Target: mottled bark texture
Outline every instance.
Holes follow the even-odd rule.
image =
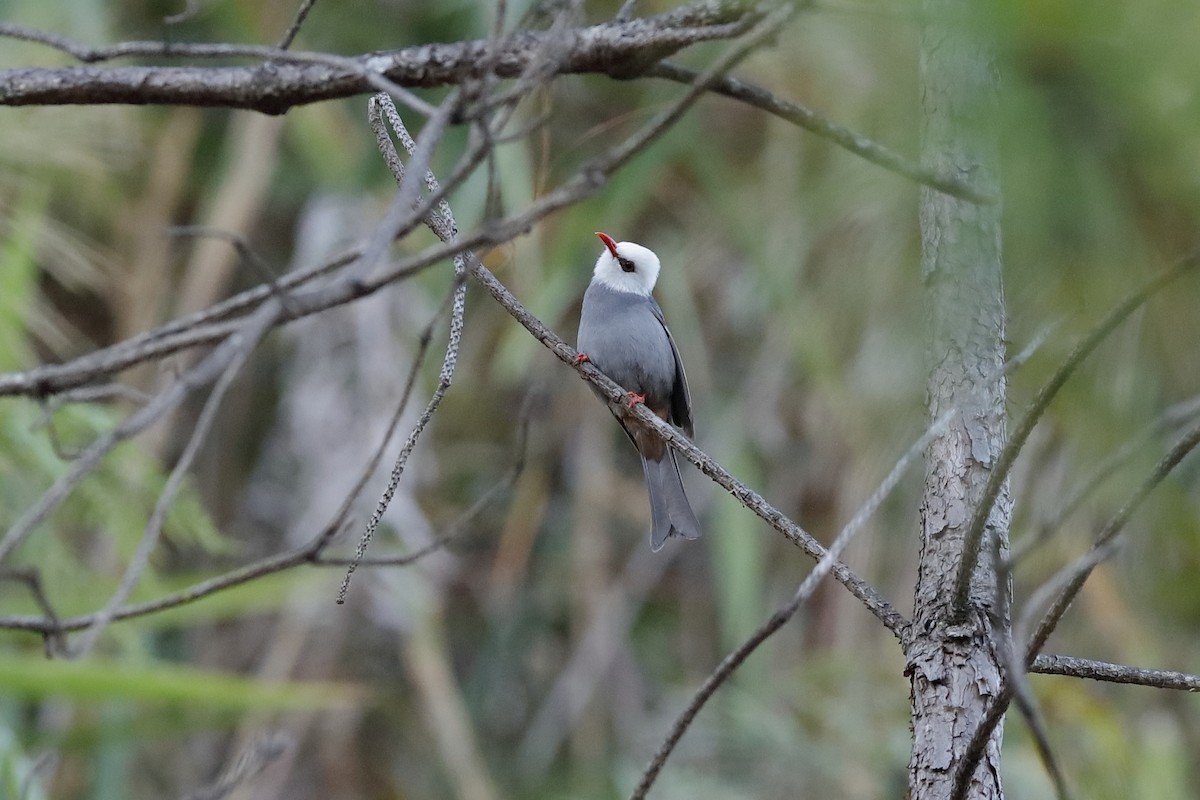
[[[928,336],[928,405],[932,418],[957,409],[951,425],[927,450],[926,488],[921,509],[921,546],[913,623],[905,642],[911,686],[913,745],[910,764],[910,790],[913,800],[949,798],[956,768],[988,706],[1001,688],[1001,666],[993,643],[998,633],[993,615],[998,595],[991,551],[998,539],[1001,552],[1006,552],[1011,506],[1007,486],[1002,490],[988,520],[983,553],[973,574],[969,613],[954,623],[953,590],[955,573],[962,557],[963,535],[1005,439],[1005,318],[1001,272],[999,204],[979,205],[925,188],[921,190],[922,275],[926,288]],[[997,155],[992,129],[997,89],[994,61],[985,39],[972,30],[972,9],[947,0],[925,0],[920,59],[920,86],[923,116],[922,159],[926,167],[972,181],[983,193],[997,190]],[[1002,726],[998,726],[970,782],[968,798],[1001,798],[1000,749]]]
[[[515,32],[496,43],[484,40],[413,46],[399,50],[340,58],[225,45],[170,46],[157,42],[131,42],[103,49],[60,40],[59,46],[88,63],[122,57],[171,55],[181,58],[260,55],[268,61],[250,66],[82,66],[0,69],[0,105],[141,104],[208,106],[249,109],[280,115],[295,106],[378,91],[367,75],[373,72],[407,88],[458,85],[487,71],[507,79],[525,74],[531,69],[548,69],[555,73],[597,73],[619,78],[635,78],[658,61],[699,42],[734,39],[763,17],[761,9],[737,0],[698,0],[655,16],[605,23],[577,29]]]

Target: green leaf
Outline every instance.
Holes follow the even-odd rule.
[[[136,702],[200,707],[209,710],[243,711],[253,709],[288,711],[353,707],[367,702],[368,692],[353,684],[328,682],[267,681],[164,663],[133,664],[104,660],[76,662],[0,654],[0,682],[8,694],[32,698],[60,697],[85,702],[101,702],[118,699]]]

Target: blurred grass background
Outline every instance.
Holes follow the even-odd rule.
[[[691,469],[686,477],[707,538],[650,555],[640,466],[616,426],[580,382],[473,286],[457,379],[400,488],[374,555],[420,547],[505,474],[513,460],[519,407],[534,390],[528,464],[516,485],[447,550],[408,568],[359,571],[346,607],[333,604],[341,569],[299,568],[170,612],[112,626],[93,659],[47,664],[33,635],[0,635],[0,796],[12,796],[36,767],[29,798],[173,797],[212,782],[265,732],[283,731],[293,746],[235,798],[624,797],[682,705],[717,662],[789,596],[812,564]],[[764,113],[712,96],[591,200],[554,216],[485,260],[533,312],[571,340],[601,231],[653,247],[665,263],[657,294],[683,352],[695,399],[698,443],[824,542],[832,537],[924,428],[923,319],[915,186]],[[167,238],[170,224],[210,224],[240,233],[278,270],[313,264],[371,229],[393,190],[357,98],[295,109],[282,118],[208,109],[103,107],[0,109],[0,370],[82,354],[261,280],[222,243]],[[1027,0],[991,5],[980,22],[996,40],[1001,83],[1006,288],[1013,353],[1054,325],[1046,344],[1011,377],[1012,408],[1020,410],[1084,332],[1138,285],[1195,245],[1200,214],[1200,9],[1183,1]],[[451,285],[444,267],[357,304],[288,326],[267,340],[230,395],[135,599],[146,599],[308,540],[332,513],[381,433],[424,327]],[[904,789],[909,740],[903,657],[890,635],[832,582],[701,713],[654,790],[660,798],[899,797]],[[1192,277],[1138,311],[1083,367],[1040,425],[1014,475],[1015,541],[1033,532],[1100,460],[1169,408],[1199,393],[1197,287]],[[1200,671],[1200,466],[1186,462],[1133,520],[1122,556],[1097,572],[1051,644],[1052,651],[1148,666]],[[774,47],[752,56],[737,72],[903,153],[917,152],[916,7],[896,0],[828,0],[801,13]],[[1056,747],[1080,796],[1182,798],[1200,795],[1200,700],[1192,696],[1034,676]],[[116,453],[19,552],[19,564],[37,567],[60,615],[92,612],[113,592],[199,402]],[[548,111],[548,125],[500,150],[500,207],[518,211],[679,95],[676,85],[569,75],[522,108],[526,122]],[[4,399],[0,420],[0,521],[6,526],[70,465],[61,456],[115,424],[128,409],[119,402],[47,410],[30,399]],[[318,1],[296,47],[350,54],[486,34],[493,8],[484,2]],[[0,17],[96,43],[164,36],[162,16],[180,11],[176,2],[0,0]],[[904,612],[911,604],[921,475],[915,469],[845,556]],[[1016,575],[1017,602],[1085,546],[1170,442],[1165,433],[1140,450]],[[295,12],[293,0],[219,1],[169,31],[175,41],[275,42]],[[1051,797],[1022,722],[1013,717],[1006,728],[1005,776],[1012,797]],[[487,213],[482,173],[451,198],[463,230]],[[3,66],[66,63],[49,49],[5,41]],[[3,613],[37,613],[24,587],[1,582]],[[144,368],[124,377],[135,386],[159,386],[170,374]],[[465,137],[456,130],[444,141],[437,164],[451,165]],[[618,2],[587,2],[588,21],[610,18]],[[702,67],[722,45],[706,45],[679,59]],[[420,372],[425,393],[436,383],[438,354]],[[424,232],[399,246],[409,252],[432,241]],[[670,6],[646,0],[639,14]]]

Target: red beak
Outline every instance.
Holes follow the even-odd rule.
[[[608,235],[602,232],[596,232],[596,234],[603,242],[614,258],[617,258],[617,243]]]

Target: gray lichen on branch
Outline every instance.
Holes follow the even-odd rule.
[[[548,37],[559,37],[558,32],[522,31],[503,38],[497,51],[490,39],[419,45],[392,51],[345,57],[287,51],[272,47],[229,45],[181,45],[162,42],[128,42],[108,48],[92,47],[19,25],[0,24],[0,35],[47,44],[89,64],[124,57],[226,58],[259,58],[265,63],[239,66],[75,66],[0,70],[0,105],[132,104],[210,106],[248,109],[279,115],[296,106],[377,91],[369,77],[378,75],[405,88],[457,85],[479,75],[480,65],[487,64],[497,77],[519,77],[543,51]],[[629,79],[662,59],[699,42],[737,38],[765,14],[755,5],[708,0],[689,4],[653,17],[608,22],[571,31],[565,38],[558,73],[594,73]]]

